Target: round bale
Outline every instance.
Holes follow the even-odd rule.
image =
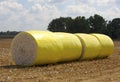
[[[62,51],[60,53],[60,59],[61,57],[60,61],[69,61],[77,59],[79,59],[81,55],[82,51],[82,45],[78,38],[78,36],[77,38],[74,34],[66,33],[58,32],[53,33],[55,34],[60,41],[60,42],[62,46]]]
[[[92,34],[91,35],[96,37],[100,43],[101,45],[101,47],[98,57],[105,57],[109,56],[113,53],[114,49],[114,44],[112,40],[109,36],[102,34],[94,34],[96,33]]]
[[[75,34],[79,39],[82,43],[82,49],[83,47],[82,54],[82,55],[80,59],[92,59],[97,57],[101,48],[101,46],[99,42],[96,37],[93,36],[89,34],[78,33],[76,34]]]

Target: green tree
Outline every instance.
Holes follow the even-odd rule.
[[[83,15],[82,17],[80,16],[76,17],[72,22],[70,27],[69,28],[69,32],[74,33],[89,33],[90,30],[88,21],[87,20]]]
[[[119,38],[120,40],[120,18],[116,18],[114,19],[108,23],[107,27],[107,31],[108,35],[112,37],[114,39],[118,39]]]
[[[90,16],[88,20],[91,30],[92,33],[105,33],[107,28],[107,24],[105,20],[102,16],[95,14],[94,16]]]
[[[65,22],[65,18],[61,17],[53,20],[52,20],[48,26],[48,30],[55,32],[65,32],[66,31]]]
[[[73,27],[73,19],[70,17],[66,17],[65,22],[65,26],[66,30],[65,31],[67,32],[71,32],[71,29],[69,29]]]
[[[67,18],[62,17],[52,20],[48,26],[48,30],[55,32],[64,32],[77,33],[81,33],[79,32],[84,33],[89,33],[90,30],[88,21],[87,20],[83,15],[83,17],[79,16],[80,17],[75,17],[77,18],[73,19],[70,17],[65,17]]]

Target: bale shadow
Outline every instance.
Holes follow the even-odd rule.
[[[3,65],[5,66],[0,66],[0,68],[11,69],[16,69],[16,68],[20,69],[25,68],[29,68],[30,66],[29,67],[27,66],[13,65]]]
[[[71,61],[66,61],[54,63],[47,64],[39,65],[28,66],[14,65],[8,65],[0,66],[0,68],[11,69],[17,69],[15,68],[20,69],[28,68],[41,67],[39,68],[50,67],[60,65],[69,64],[79,62],[83,63],[82,62],[86,61],[90,62],[91,61],[95,61],[100,60],[109,59],[109,57],[102,57],[104,58],[99,58],[89,59],[85,59],[83,60],[79,59]]]
[[[58,64],[59,63],[55,63],[53,64],[49,64],[39,65],[27,66],[15,65],[8,65],[0,66],[0,68],[9,69],[20,69],[31,68],[38,67],[42,68],[45,67],[54,66]]]

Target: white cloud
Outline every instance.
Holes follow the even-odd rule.
[[[75,1],[80,2],[88,4],[101,5],[106,5],[111,4],[115,2],[115,0],[77,0]]]
[[[62,3],[66,1],[70,1],[68,0],[28,0],[29,2],[40,3]]]
[[[55,6],[50,6],[46,4],[47,5],[42,6],[39,4],[35,4],[30,8],[32,9],[28,10],[29,11],[23,14],[24,21],[30,28],[33,27],[35,27],[32,29],[40,29],[44,30],[48,28],[47,27],[48,24],[52,19],[57,17],[58,15],[59,17],[59,12]]]
[[[28,2],[37,3],[44,2],[44,0],[28,0]]]
[[[0,3],[0,11],[1,11],[3,12],[0,12],[0,16],[1,15],[4,17],[0,17],[1,21],[0,19],[1,22],[0,23],[1,26],[0,29],[4,30],[2,28],[9,30],[22,30],[37,29],[45,30],[46,29],[49,22],[54,18],[55,18],[60,15],[60,14],[56,6],[47,4],[44,5],[38,4],[37,3],[32,5],[30,8],[30,9],[25,8],[22,4],[15,2],[8,1],[4,1]]]
[[[5,7],[12,8],[21,9],[23,7],[20,3],[12,1],[13,0],[3,0],[5,1],[1,1],[0,4],[1,8],[2,6]]]
[[[119,10],[120,5],[119,8],[116,3],[116,2],[120,3],[118,1],[120,0],[76,0],[76,5],[71,5],[73,6],[68,7],[68,12],[69,12],[74,15],[75,15],[90,16],[94,14],[98,14],[102,16],[108,20],[110,20],[116,17],[120,17],[120,13],[119,15],[120,11],[120,8]]]
[[[67,7],[66,12],[67,13],[69,14],[67,15],[74,16],[87,16],[85,15],[89,16],[89,14],[97,13],[96,9],[92,7],[87,6],[89,5],[83,4],[84,5],[78,4],[80,5],[71,5]]]
[[[28,30],[37,29],[44,30],[46,29],[48,24],[52,19],[62,16],[70,16],[74,17],[79,16],[84,16],[88,17],[93,15],[95,14],[99,14],[105,18],[109,20],[110,19],[112,19],[116,17],[120,17],[120,5],[119,7],[120,0],[26,0],[28,1],[22,0],[0,0],[0,31],[3,30]]]
[[[120,19],[120,13],[119,15],[120,11],[117,7],[112,7],[103,12],[100,12],[100,14],[106,18],[108,20],[112,20],[114,18],[118,18],[119,17]]]
[[[104,4],[102,5],[114,2],[114,0],[89,0],[90,3],[95,4],[99,4],[101,5]]]
[[[2,2],[0,2],[0,12],[1,10],[0,14],[7,14],[12,11],[14,12],[15,11],[19,11],[23,9],[23,6],[20,4],[16,2],[4,1]]]
[[[21,25],[19,24],[21,23],[20,20],[20,14],[22,10],[23,12],[23,5],[19,3],[15,2],[11,0],[6,1],[8,0],[3,0],[5,1],[1,1],[0,4],[0,27],[1,25],[0,30],[21,30],[19,29]]]
[[[120,9],[120,0],[116,0],[115,2],[117,7]]]

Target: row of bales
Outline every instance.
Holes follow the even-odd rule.
[[[114,49],[114,45],[112,39],[106,35],[93,33],[94,34],[88,34],[80,33],[74,34],[58,32],[40,31],[26,31],[18,34],[14,39],[12,43],[11,50],[13,58],[13,59],[17,65],[29,66],[34,65],[40,65],[52,63],[62,62],[76,60],[81,60],[90,59],[107,57],[111,55],[113,53]]]

